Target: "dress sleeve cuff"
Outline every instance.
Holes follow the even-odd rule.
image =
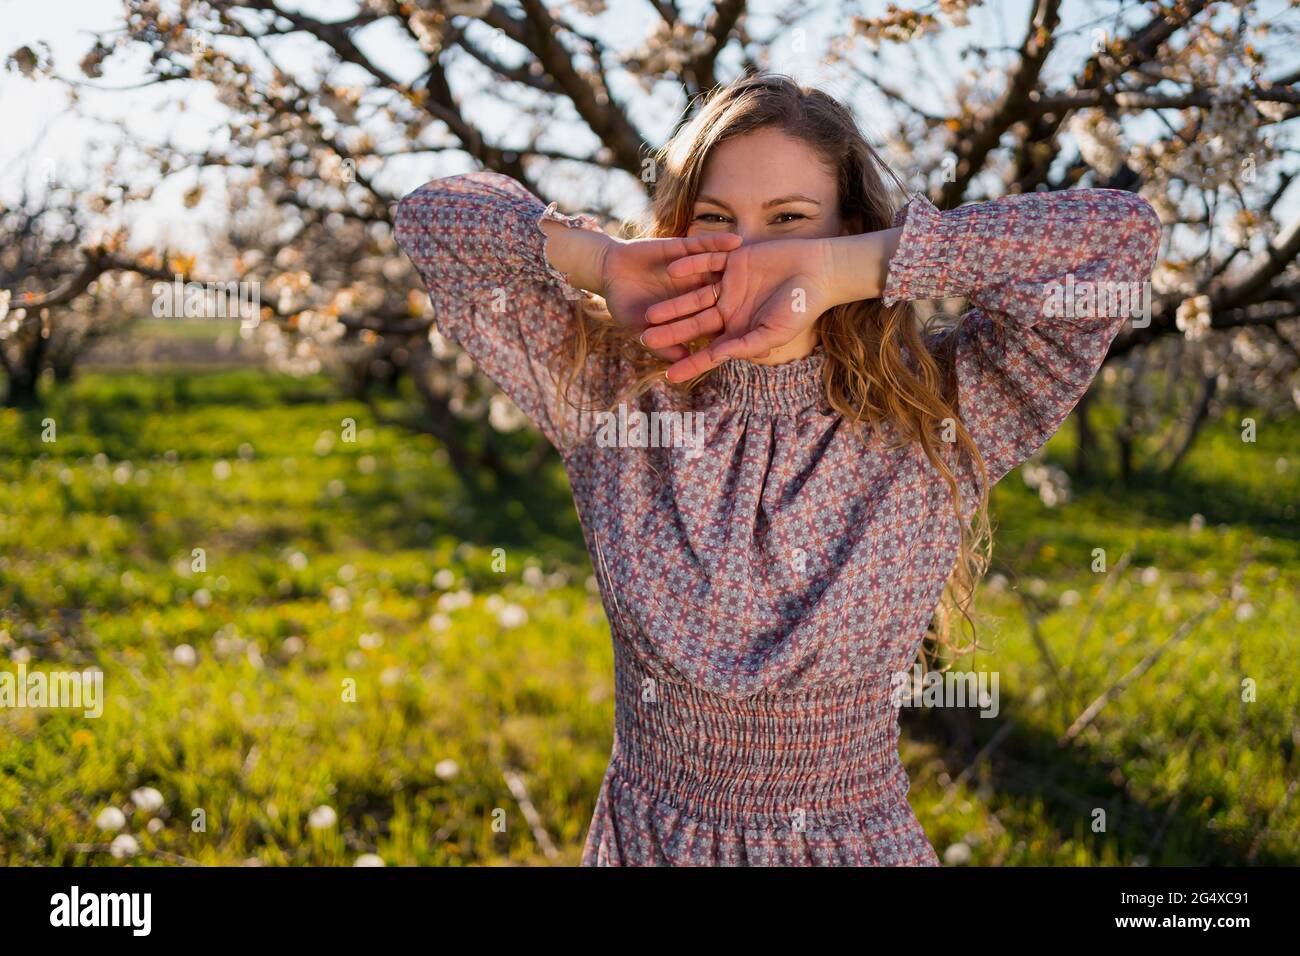
[[[944,258],[952,256],[954,249],[942,241],[943,224],[942,215],[923,193],[916,193],[894,216],[894,227],[904,229],[890,263],[882,300],[884,305],[890,306],[900,301],[941,297],[946,293],[946,278],[951,266]]]

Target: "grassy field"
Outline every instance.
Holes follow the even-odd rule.
[[[0,709],[0,864],[118,864],[109,843],[130,833],[136,863],[350,865],[370,853],[391,865],[576,863],[612,738],[612,649],[562,472],[552,468],[522,497],[466,501],[432,440],[373,424],[363,405],[336,401],[324,380],[295,381],[249,369],[202,374],[91,373],[37,412],[0,411],[0,668],[102,668],[108,705],[99,720],[62,710]],[[983,650],[960,666],[999,672],[1001,714],[991,721],[947,710],[903,714],[912,803],[937,850],[952,864],[1300,863],[1300,801],[1296,795],[1300,667],[1292,653],[1300,624],[1299,421],[1261,422],[1256,443],[1242,443],[1234,415],[1211,425],[1175,482],[1075,488],[1070,502],[1050,508],[1015,474],[996,490],[997,566],[981,597]],[[1113,696],[1068,744],[1057,742],[1088,706],[1171,637],[1179,638]],[[517,773],[555,851],[526,822],[508,773]],[[54,419],[58,441],[41,442],[42,419]],[[339,440],[346,418],[356,419],[356,442]],[[1096,548],[1105,549],[1107,573],[1092,570]],[[1068,427],[1050,451],[1068,452]]]

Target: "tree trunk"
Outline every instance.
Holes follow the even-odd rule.
[[[59,386],[70,384],[76,377],[77,370],[76,357],[69,355],[65,355],[50,363],[50,367],[53,374],[53,380]]]
[[[1204,377],[1202,395],[1187,425],[1185,434],[1182,441],[1164,470],[1163,477],[1169,479],[1192,447],[1208,414],[1209,408],[1217,391],[1218,383],[1217,374]]]
[[[17,408],[29,407],[37,405],[39,401],[36,378],[26,374],[26,369],[10,370],[4,403],[6,407]]]
[[[30,314],[15,338],[18,343],[17,354],[14,360],[6,360],[4,364],[8,377],[8,386],[5,403],[9,407],[29,407],[38,403],[38,384],[49,340],[42,334],[43,324],[40,318]],[[29,334],[33,336],[30,340],[26,339]]]

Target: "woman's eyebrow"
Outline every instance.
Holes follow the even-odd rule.
[[[821,202],[810,197],[800,194],[791,194],[786,196],[769,200],[763,204],[763,208],[767,208],[791,202],[803,202],[820,206]]]
[[[820,201],[801,194],[791,194],[783,197],[771,199],[763,203],[763,208],[769,208],[791,202],[803,202],[819,206],[823,204]],[[697,202],[707,202],[721,207],[725,209],[731,209],[726,203],[712,196],[702,194],[697,197]]]

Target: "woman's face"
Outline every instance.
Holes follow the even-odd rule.
[[[714,148],[707,159],[686,235],[690,236],[714,232],[738,233],[746,244],[773,240],[829,238],[861,230],[856,223],[847,223],[840,217],[837,179],[808,145],[774,128],[765,128],[726,141]],[[796,340],[756,361],[760,364],[778,364],[810,355],[817,342],[815,329],[810,328]]]
[[[697,235],[710,232],[729,232],[741,235],[746,243],[788,238],[826,238],[846,234],[847,228],[840,215],[836,177],[824,165],[819,156],[803,142],[771,127],[725,141],[713,149],[707,159],[686,235]]]

